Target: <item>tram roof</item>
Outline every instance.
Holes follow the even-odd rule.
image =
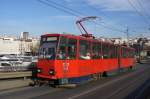
[[[79,36],[71,34],[67,34],[55,33],[50,33],[42,35],[42,37],[45,36],[63,36],[72,37],[76,37],[74,38],[78,37],[79,37]]]
[[[118,46],[119,46],[119,44],[115,44],[105,41],[104,41],[97,39],[93,39],[84,37],[80,35],[78,36],[79,35],[68,34],[54,33],[48,33],[43,35],[40,37],[49,36],[62,36],[71,37],[72,38],[85,40],[95,42],[101,42],[107,44]],[[135,49],[130,47],[125,46],[121,46],[124,48]]]

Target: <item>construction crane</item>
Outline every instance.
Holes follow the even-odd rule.
[[[80,35],[88,38],[93,38],[95,37],[84,28],[86,27],[84,27],[82,22],[92,20],[94,20],[98,17],[94,16],[87,16],[89,17],[85,17],[80,19],[76,21],[76,23],[82,35]],[[83,33],[84,30],[85,33]]]

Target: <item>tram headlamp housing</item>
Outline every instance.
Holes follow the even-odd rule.
[[[49,72],[50,75],[55,75],[55,73],[54,69],[50,69]]]
[[[39,67],[37,70],[37,73],[41,73],[42,71]]]

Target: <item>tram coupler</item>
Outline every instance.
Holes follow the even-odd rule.
[[[37,80],[33,80],[33,82],[29,83],[29,85],[34,87],[35,86],[40,86],[38,87],[49,84],[50,83],[46,80],[42,80],[36,79]]]
[[[62,84],[64,85],[59,85],[56,87],[61,88],[71,88],[69,89],[77,87],[77,84]]]

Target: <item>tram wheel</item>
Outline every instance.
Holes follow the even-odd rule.
[[[108,76],[106,71],[104,71],[102,75],[103,77],[107,77]]]

